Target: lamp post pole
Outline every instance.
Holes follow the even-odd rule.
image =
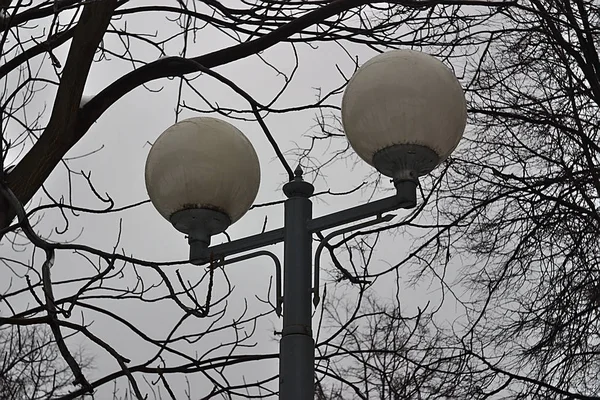
[[[318,304],[318,274],[312,279],[312,234],[367,219],[371,220],[337,231],[345,233],[390,220],[393,215],[384,213],[402,208],[411,208],[415,206],[416,181],[396,181],[396,194],[385,198],[316,218],[312,218],[312,203],[310,199],[314,191],[313,185],[303,180],[300,166],[295,172],[295,178],[284,185],[283,190],[286,196],[284,227],[210,247],[206,231],[212,231],[220,224],[219,213],[211,210],[191,210],[180,212],[177,218],[172,218],[174,225],[179,229],[187,232],[190,245],[190,262],[199,265],[205,264],[210,260],[220,260],[220,265],[230,264],[259,256],[270,255],[275,262],[277,272],[276,287],[276,310],[278,315],[283,298],[283,327],[280,345],[279,389],[281,400],[312,400],[314,396],[314,380],[315,376],[314,359],[315,344],[312,333],[312,306]],[[283,297],[280,286],[280,266],[275,255],[265,250],[255,250],[284,241]],[[240,253],[248,253],[241,256],[231,257]]]
[[[280,371],[279,376],[280,398],[286,400],[312,400],[314,395],[314,343],[311,320],[312,308],[311,296],[312,292],[312,261],[312,235],[308,228],[308,224],[312,217],[312,204],[310,197],[314,191],[314,186],[302,179],[302,171],[299,166],[295,173],[295,179],[284,185],[283,190],[288,198],[285,202],[284,247],[284,281],[283,324],[282,337],[280,343]]]

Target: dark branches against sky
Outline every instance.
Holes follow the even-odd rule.
[[[339,100],[348,79],[368,55],[395,48],[414,48],[437,56],[457,74],[468,98],[469,125],[458,151],[433,176],[423,181],[417,210],[384,226],[361,231],[326,245],[322,276],[329,278],[316,314],[318,399],[470,398],[593,399],[600,391],[600,215],[600,102],[600,5],[596,0],[460,1],[409,1],[375,2],[369,0],[217,2],[175,1],[163,4],[110,0],[0,1],[0,193],[0,342],[38,356],[34,363],[56,362],[55,388],[39,374],[17,382],[19,395],[45,382],[42,392],[65,400],[114,386],[113,397],[179,398],[174,381],[185,375],[190,398],[276,397],[277,376],[266,368],[261,378],[246,382],[240,372],[277,359],[277,354],[261,348],[260,336],[274,313],[272,284],[254,299],[237,299],[229,271],[217,262],[194,270],[184,261],[153,261],[128,249],[122,226],[109,234],[111,245],[79,242],[78,218],[98,217],[88,230],[100,229],[102,219],[138,212],[147,200],[123,205],[95,186],[91,172],[75,171],[72,161],[89,156],[106,157],[105,163],[117,162],[99,149],[76,157],[69,151],[107,133],[95,130],[95,124],[110,119],[129,95],[158,96],[171,79],[177,83],[177,97],[167,112],[177,118],[190,114],[215,114],[242,123],[253,123],[267,140],[263,157],[278,159],[277,168],[289,176],[294,166],[274,119],[308,111],[315,122],[294,154],[308,166],[307,174],[320,179],[354,162],[340,128]],[[270,90],[248,90],[253,71],[237,77],[226,69],[254,59],[274,77]],[[300,70],[335,47],[344,57],[330,61],[337,75],[302,81]],[[157,332],[125,315],[120,304],[138,304],[139,310],[171,308]],[[359,193],[377,194],[381,178],[371,176],[362,183],[318,192],[339,199]],[[101,324],[134,338],[146,358],[128,359],[119,343],[102,334]],[[110,359],[110,367],[95,372],[75,344],[82,342]],[[15,371],[30,371],[19,357],[1,367],[4,375],[15,378]],[[410,309],[405,291],[409,288],[433,300]],[[217,101],[208,88],[210,81],[231,92],[231,102]],[[315,100],[293,98],[294,85],[317,88]],[[279,205],[278,196],[253,207],[262,210]],[[194,392],[193,379],[207,381],[205,393]],[[10,342],[17,334],[36,340]],[[396,251],[400,241],[411,248]],[[58,195],[49,186],[65,187]],[[383,282],[389,292],[379,292]]]

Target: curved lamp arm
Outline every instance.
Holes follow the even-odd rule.
[[[223,259],[219,262],[219,265],[223,266],[247,260],[253,258],[261,256],[266,256],[272,259],[275,265],[276,281],[276,306],[275,310],[278,317],[281,317],[282,305],[283,299],[282,295],[281,280],[281,270],[282,272],[281,264],[279,260],[276,255],[269,251],[265,250],[259,250],[259,251],[228,259],[227,260]]]
[[[337,236],[367,227],[392,220],[396,216],[393,214],[389,214],[384,216],[379,216],[375,219],[359,224],[343,228],[333,232],[324,237],[319,244],[315,253],[313,281],[313,303],[316,308],[320,301],[319,292],[320,268],[320,257],[323,249],[333,237]]]

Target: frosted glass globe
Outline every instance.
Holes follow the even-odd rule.
[[[395,145],[417,145],[426,147],[436,153],[426,162],[433,166],[421,170],[417,167],[419,176],[426,173],[448,157],[460,141],[466,125],[466,103],[463,91],[455,75],[441,62],[429,55],[411,50],[395,50],[375,56],[358,69],[347,85],[342,102],[342,120],[345,133],[353,149],[363,160],[374,166],[373,157],[377,152]]]
[[[256,197],[260,182],[260,167],[257,155],[250,141],[234,126],[224,121],[209,117],[198,117],[180,121],[163,132],[153,145],[148,155],[145,168],[145,178],[147,191],[152,203],[159,213],[168,220],[178,211],[197,208],[214,210],[226,214],[233,223],[240,219],[249,209]]]

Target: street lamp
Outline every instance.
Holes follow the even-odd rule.
[[[344,130],[352,147],[360,157],[394,182],[396,195],[313,219],[311,197],[314,191],[313,185],[303,180],[301,168],[295,170],[295,178],[283,186],[286,197],[284,227],[211,247],[210,237],[225,230],[249,209],[256,196],[260,180],[260,168],[256,153],[247,138],[234,126],[218,119],[203,117],[184,120],[167,129],[154,144],[148,156],[145,173],[148,194],[155,208],[180,231],[188,235],[191,262],[200,265],[214,259],[224,265],[258,256],[269,256],[274,260],[276,268],[276,311],[279,316],[283,302],[283,327],[280,345],[280,398],[287,400],[308,400],[314,397],[314,345],[311,322],[311,294],[315,307],[318,302],[318,258],[324,242],[317,247],[315,263],[315,282],[311,284],[312,248],[313,234],[368,218],[375,217],[359,224],[345,227],[327,235],[325,239],[388,220],[393,216],[383,214],[399,208],[413,208],[416,204],[416,189],[419,177],[428,173],[448,157],[461,139],[466,123],[466,102],[460,85],[453,73],[434,57],[413,50],[397,50],[378,55],[359,68],[348,84],[342,100],[342,119]],[[279,261],[271,252],[262,250],[232,258],[234,255],[277,243],[284,241],[284,272],[282,297]]]

